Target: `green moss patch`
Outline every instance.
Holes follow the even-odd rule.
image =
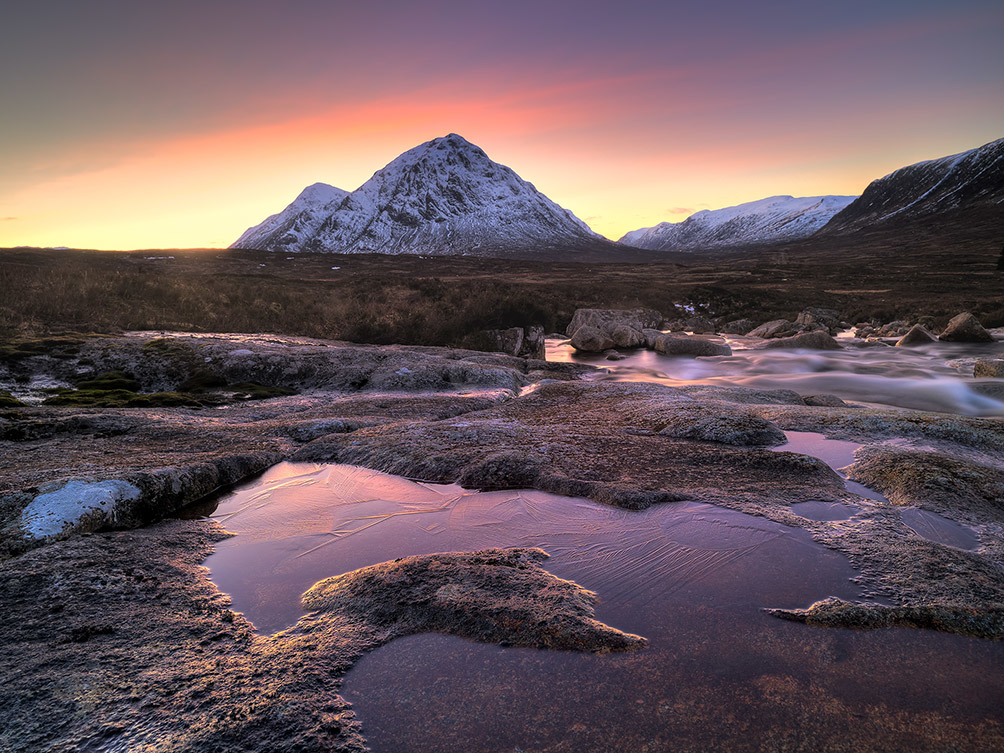
[[[4,390],[0,390],[0,407],[6,408],[13,407],[22,407],[25,405],[21,401],[13,397],[9,391]]]
[[[0,344],[0,362],[13,363],[27,358],[46,355],[53,358],[64,359],[74,358],[78,355],[81,345],[87,340],[97,336],[77,333],[68,333],[63,335],[34,338],[16,339]]]
[[[223,386],[212,392],[197,392],[184,390],[152,393],[142,393],[129,389],[107,389],[108,385],[126,381],[118,378],[99,379],[82,382],[78,387],[94,382],[100,386],[77,389],[60,388],[49,390],[50,397],[43,401],[43,405],[108,408],[151,407],[197,407],[223,405],[233,402],[265,399],[296,394],[294,390],[278,387],[271,387],[253,383],[242,383]]]
[[[227,386],[227,381],[218,375],[212,373],[205,368],[195,369],[191,377],[177,387],[181,391],[195,393],[199,393],[211,390],[223,388]]]
[[[233,393],[233,399],[238,400],[258,400],[291,395],[296,394],[295,390],[279,387],[273,387],[252,383],[245,382],[226,386],[225,391]]]
[[[110,371],[103,373],[92,379],[80,381],[76,384],[77,390],[108,391],[124,390],[131,392],[138,392],[141,384],[129,374],[121,371]]]
[[[122,389],[109,390],[101,389],[83,389],[79,390],[61,389],[43,402],[43,405],[117,408],[122,407],[139,407],[202,406],[207,402],[193,395],[177,392],[163,392],[142,394]]]

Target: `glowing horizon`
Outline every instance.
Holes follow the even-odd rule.
[[[509,14],[442,1],[421,12],[403,3],[385,2],[378,11],[303,0],[281,9],[250,1],[241,16],[184,2],[153,10],[117,2],[97,3],[108,12],[65,19],[66,29],[50,29],[52,57],[26,69],[35,9],[17,9],[2,39],[0,86],[4,138],[0,145],[0,247],[20,245],[116,249],[226,247],[248,228],[282,209],[307,185],[322,181],[352,191],[403,151],[448,132],[459,133],[605,236],[616,240],[630,230],[775,195],[858,195],[870,181],[906,164],[972,149],[1003,135],[1004,10],[981,0],[941,8],[937,3],[891,3],[879,10],[863,3],[798,15],[781,3],[752,12],[737,3],[719,3],[705,15],[638,1],[612,10],[602,3],[557,4],[535,14],[536,27],[525,26],[531,5],[516,3]],[[692,33],[714,19],[713,33]]]

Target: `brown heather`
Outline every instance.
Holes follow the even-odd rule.
[[[69,330],[98,333],[146,329],[277,333],[375,343],[464,345],[486,328],[538,325],[549,331],[563,331],[576,307],[652,307],[671,318],[682,313],[677,304],[689,304],[712,316],[758,320],[792,317],[808,305],[838,309],[847,321],[923,320],[935,328],[960,311],[971,311],[987,326],[1004,326],[1004,274],[995,269],[1000,246],[995,222],[915,231],[868,233],[727,253],[695,255],[692,266],[672,263],[582,263],[446,257],[323,254],[294,256],[252,251],[208,250],[112,252],[26,249],[0,250],[0,334],[11,339]]]

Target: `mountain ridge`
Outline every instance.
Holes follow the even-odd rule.
[[[655,251],[691,251],[720,248],[731,248],[749,245],[796,240],[809,237],[822,227],[836,214],[853,201],[852,196],[833,196],[797,197],[781,195],[714,210],[701,210],[679,223],[664,222],[651,227],[630,231],[619,239],[620,243]]]
[[[907,165],[871,182],[857,199],[838,213],[821,229],[821,233],[845,233],[889,223],[920,220],[924,218],[995,207],[1004,204],[1004,137],[961,153]]]

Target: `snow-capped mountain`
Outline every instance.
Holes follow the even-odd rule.
[[[812,235],[856,198],[848,196],[829,196],[809,197],[776,196],[717,210],[701,210],[679,223],[664,222],[652,227],[629,232],[620,239],[620,243],[651,250],[664,251],[690,251],[796,240]]]
[[[999,139],[975,149],[951,156],[909,165],[871,183],[860,197],[831,219],[823,232],[843,232],[877,224],[944,214],[966,209],[1004,207],[1004,139]],[[1000,220],[1004,223],[1004,211]]]
[[[321,225],[349,194],[349,192],[324,183],[315,183],[302,191],[293,202],[280,212],[269,217],[261,223],[248,229],[231,247],[236,248],[290,250],[314,237]]]
[[[602,245],[615,251],[617,247],[593,233],[581,220],[543,195],[507,167],[491,161],[483,150],[454,133],[422,144],[400,155],[356,190],[348,194],[320,183],[307,189],[289,207],[246,232],[232,247],[289,252],[305,251],[350,253],[506,255],[531,251],[546,256],[548,250]]]

